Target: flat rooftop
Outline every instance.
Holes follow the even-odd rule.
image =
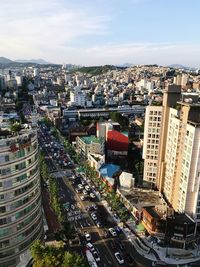
[[[158,219],[162,218],[162,214],[161,214],[156,210],[154,206],[152,207],[145,207],[145,209],[153,218],[157,218]]]
[[[120,170],[120,166],[119,165],[111,164],[105,164],[99,169],[101,176],[106,177],[108,177],[112,178],[114,174]]]
[[[104,142],[104,138],[98,138],[95,136],[85,136],[80,138],[82,139],[84,143],[88,144],[95,143],[99,143],[100,144]]]
[[[159,192],[157,191],[147,189],[139,188],[133,188],[129,190],[119,189],[118,189],[127,199],[132,205],[139,209],[143,208],[144,207],[148,207],[160,205],[164,204],[162,199],[159,195]]]

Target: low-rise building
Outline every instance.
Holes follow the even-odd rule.
[[[89,152],[88,157],[88,159],[89,165],[97,171],[99,170],[101,166],[105,163],[105,155],[94,154],[90,154]]]
[[[104,150],[105,142],[104,138],[98,138],[95,136],[86,136],[82,137],[77,137],[76,139],[76,143],[77,153],[83,155],[86,159],[88,155],[89,154],[97,154],[104,155]]]
[[[120,196],[121,200],[124,204],[126,207],[138,221],[141,220],[142,216],[142,212],[144,207],[155,206],[159,204],[163,204],[164,201],[160,196],[158,191],[155,191],[141,188],[137,188],[133,187],[133,188],[127,190],[120,188],[117,190],[117,194]]]
[[[131,173],[123,172],[122,172],[119,177],[119,179],[120,187],[125,189],[129,189],[133,187],[134,187],[135,179]]]

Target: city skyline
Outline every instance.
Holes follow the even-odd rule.
[[[10,58],[14,60],[20,59],[41,58],[54,63],[68,63],[88,65],[115,64],[122,64],[126,62],[134,64],[157,64],[162,65],[177,64],[181,64],[193,67],[200,67],[199,61],[200,49],[200,39],[197,33],[197,26],[199,21],[198,12],[200,5],[196,0],[190,2],[185,0],[181,1],[169,1],[165,2],[158,0],[136,0],[114,1],[96,0],[92,2],[88,0],[84,1],[77,0],[72,2],[60,0],[51,0],[35,1],[31,3],[23,0],[16,1],[12,1],[1,3],[0,15],[1,27],[0,32],[1,40],[0,55]]]

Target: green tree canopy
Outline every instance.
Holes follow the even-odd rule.
[[[53,246],[45,245],[43,245],[41,241],[37,240],[33,244],[31,248],[31,253],[34,261],[33,266],[34,267],[89,267],[89,266],[85,259],[81,256],[75,253],[66,252],[61,246],[61,248],[57,248]]]

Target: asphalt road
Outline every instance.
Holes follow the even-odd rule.
[[[97,198],[93,199],[87,197],[87,200],[82,201],[80,197],[83,193],[77,193],[75,190],[81,182],[82,178],[77,178],[73,184],[69,178],[73,175],[73,169],[68,169],[63,170],[56,161],[52,159],[53,152],[46,148],[45,145],[46,139],[50,140],[52,135],[46,136],[48,135],[43,133],[41,128],[39,142],[49,159],[48,164],[49,168],[53,171],[57,181],[59,188],[59,193],[61,198],[64,203],[69,203],[75,207],[75,209],[71,209],[67,212],[68,218],[75,227],[76,227],[77,231],[82,238],[82,244],[78,246],[74,246],[71,248],[79,253],[84,254],[84,243],[86,243],[84,236],[84,231],[88,231],[91,236],[91,242],[99,253],[101,261],[97,265],[106,267],[113,266],[120,266],[124,267],[135,266],[141,266],[147,267],[152,266],[152,261],[149,260],[141,256],[128,240],[127,240],[123,234],[118,234],[118,238],[114,238],[109,235],[106,239],[103,235],[103,230],[106,230],[110,227],[116,226],[116,224],[110,220],[109,215],[104,207],[100,203]],[[103,228],[98,228],[90,216],[91,212],[87,211],[86,207],[94,204],[98,205],[98,210],[94,212],[96,212],[98,217],[103,224]],[[129,264],[125,258],[125,264],[118,264],[113,254],[118,251],[123,255],[127,253],[130,254],[135,261],[135,263]],[[119,248],[115,249],[110,248],[109,243],[110,240],[121,240],[125,247],[121,252]],[[178,266],[176,265],[167,265],[170,266]],[[91,191],[92,193],[92,189],[90,185]]]
[[[62,175],[66,173],[64,172],[56,162],[52,159],[52,155],[45,147],[45,141],[43,133],[40,137],[40,143],[45,151],[47,156],[49,157],[48,165],[55,171],[57,171],[59,175],[55,175],[59,188],[59,193],[61,198],[63,202],[68,203],[75,206],[75,210],[71,210],[67,213],[74,212],[80,212],[83,218],[72,221],[76,228],[78,233],[84,236],[84,235],[84,231],[88,231],[91,236],[91,242],[99,253],[100,257],[100,262],[98,262],[98,266],[105,266],[103,267],[112,266],[133,266],[135,265],[130,265],[125,260],[125,263],[119,265],[114,256],[114,252],[121,251],[117,249],[113,251],[109,248],[108,244],[109,240],[114,239],[110,236],[107,240],[102,237],[102,231],[104,228],[99,229],[94,222],[91,217],[89,212],[85,208],[86,206],[94,204],[98,205],[98,201],[96,198],[94,202],[88,201],[82,201],[79,194],[75,192],[74,187],[77,185],[72,185],[68,178]],[[73,247],[77,251],[83,253],[84,249],[84,244],[78,247]],[[126,247],[125,252],[128,248],[126,242],[124,243],[125,247]],[[115,224],[111,225],[108,226],[115,226]],[[68,216],[71,217],[77,217],[75,216]],[[51,167],[54,166],[54,168]],[[83,242],[84,238],[83,236]]]

